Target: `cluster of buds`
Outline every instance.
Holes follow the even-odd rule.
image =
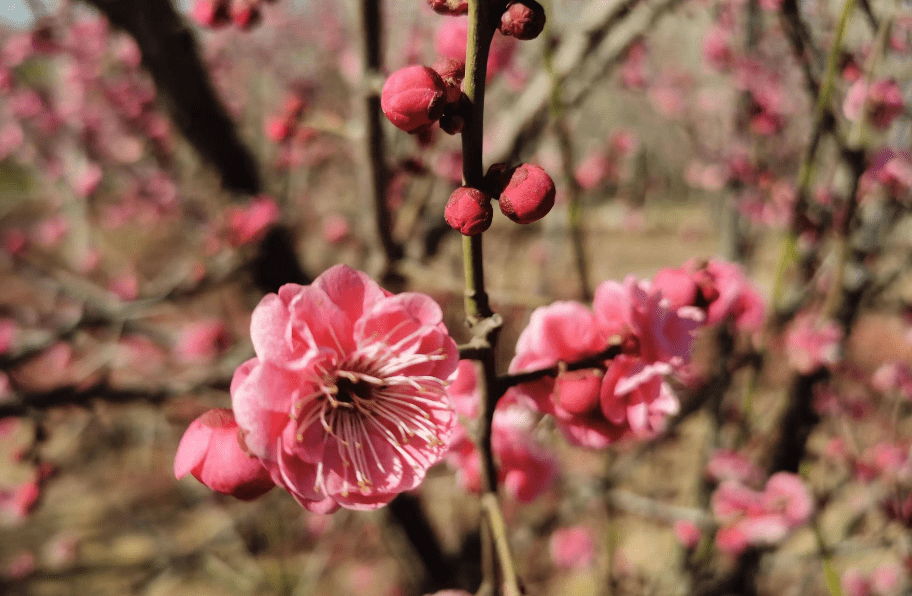
[[[445,218],[448,224],[464,235],[474,235],[487,230],[493,219],[492,197],[497,196],[502,213],[516,223],[527,224],[543,218],[553,207],[555,200],[555,186],[551,178],[541,167],[530,164],[524,164],[508,169],[505,164],[496,164],[490,167],[484,179],[483,190],[464,186],[457,189],[452,193],[445,209]]]
[[[463,62],[443,57],[431,67],[413,65],[403,68],[395,72],[387,79],[381,94],[381,108],[388,119],[398,128],[412,134],[420,134],[429,131],[435,122],[440,122],[441,129],[450,134],[456,134],[462,131],[467,113],[468,104],[462,89],[465,67]]]
[[[200,24],[207,27],[216,28],[223,27],[233,22],[240,30],[247,30],[259,23],[262,17],[261,12],[261,5],[267,2],[272,2],[276,0],[196,0],[192,9],[192,16]]]
[[[542,6],[534,0],[509,0],[504,6],[502,14],[494,17],[498,20],[493,24],[503,35],[515,37],[520,40],[528,40],[535,39],[543,31],[546,19],[545,12]],[[428,0],[428,4],[436,13],[451,16],[459,16],[468,13],[468,0]]]

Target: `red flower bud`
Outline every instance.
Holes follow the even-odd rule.
[[[429,5],[436,13],[446,15],[456,16],[466,14],[468,13],[468,0],[427,0]]]
[[[398,128],[407,132],[415,132],[428,127],[441,117],[445,103],[446,86],[436,71],[424,66],[409,66],[394,72],[387,80],[383,88],[381,98],[381,108],[388,119]]]
[[[492,223],[493,215],[493,209],[491,205],[491,197],[480,190],[468,187],[460,187],[451,194],[445,209],[445,218],[448,224],[464,235],[469,236],[478,234],[488,229]]]
[[[546,20],[545,12],[542,6],[534,0],[521,0],[509,4],[502,16],[498,29],[505,35],[514,37],[520,40],[530,40],[536,38],[543,30]]]
[[[512,170],[510,175],[509,182],[500,197],[500,209],[510,219],[521,224],[527,224],[538,220],[545,216],[553,207],[555,199],[555,186],[549,175],[540,167],[529,164],[523,164]]]

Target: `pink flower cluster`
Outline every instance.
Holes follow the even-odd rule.
[[[342,507],[367,511],[383,506],[400,493],[417,487],[429,467],[439,461],[449,448],[456,416],[446,392],[447,380],[457,367],[458,352],[442,321],[441,308],[428,296],[416,293],[390,294],[362,273],[339,264],[322,274],[309,286],[286,284],[275,294],[268,294],[252,313],[251,334],[256,356],[238,367],[231,384],[233,422],[227,413],[207,414],[187,431],[174,460],[177,476],[190,473],[215,490],[243,497],[255,496],[265,485],[265,478],[287,490],[308,510],[324,514]]]
[[[510,372],[518,372],[551,366],[562,361],[572,361],[599,354],[614,342],[620,342],[623,353],[604,363],[605,371],[597,368],[564,373],[555,378],[547,378],[523,384],[511,390],[516,396],[528,398],[539,411],[553,415],[571,443],[586,447],[600,448],[625,437],[648,438],[663,429],[666,418],[678,411],[680,404],[664,378],[688,362],[694,332],[703,320],[702,313],[692,307],[672,308],[659,289],[630,275],[622,283],[606,281],[597,288],[593,310],[577,302],[558,302],[533,312],[528,326],[520,336]]]
[[[806,522],[814,509],[811,496],[800,477],[786,472],[779,472],[770,477],[763,491],[755,491],[736,481],[724,481],[712,495],[712,512],[721,526],[716,536],[717,545],[723,551],[732,554],[738,554],[750,546],[767,546],[779,543],[793,530]]]
[[[530,502],[550,488],[557,476],[557,459],[536,441],[531,431],[533,420],[531,412],[514,404],[508,404],[506,400],[501,400],[495,413],[492,428],[492,449],[498,466],[499,482],[510,496],[520,502]],[[451,449],[446,458],[448,463],[456,468],[458,482],[466,489],[475,492],[482,492],[482,482],[478,451],[464,427],[460,424],[456,430]],[[477,389],[477,379],[472,360],[462,360],[449,390],[449,394],[458,413],[466,419],[477,418],[480,398]]]
[[[667,268],[659,270],[653,281],[653,285],[662,292],[672,308],[697,307],[706,312],[706,323],[712,326],[730,321],[739,331],[756,332],[762,327],[765,317],[764,300],[743,273],[738,265],[717,259],[702,262],[692,258],[679,268]]]

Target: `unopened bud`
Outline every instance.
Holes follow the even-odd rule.
[[[491,197],[480,190],[468,187],[460,187],[451,194],[445,209],[445,219],[449,225],[464,235],[469,236],[478,234],[488,229],[493,221],[493,209],[491,205]]]
[[[425,66],[409,66],[394,72],[387,80],[383,88],[381,98],[381,108],[388,119],[398,128],[410,133],[428,129],[442,115],[445,104],[446,85],[435,71]]]
[[[505,35],[521,40],[528,40],[535,39],[543,31],[546,20],[544,8],[534,0],[521,0],[509,3],[502,17],[498,29]]]
[[[545,216],[553,207],[555,199],[555,186],[549,175],[539,166],[528,164],[522,164],[513,170],[510,175],[509,182],[499,198],[501,211],[510,219],[521,224],[527,224],[538,220]]]

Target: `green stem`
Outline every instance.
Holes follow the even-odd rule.
[[[483,481],[482,506],[484,510],[482,552],[483,590],[506,596],[519,596],[521,592],[510,553],[509,543],[497,495],[497,473],[494,461],[491,439],[494,410],[498,399],[495,350],[501,319],[491,310],[484,282],[482,235],[478,235],[463,238],[464,275],[465,279],[465,307],[467,322],[472,330],[481,407],[481,429],[477,440]],[[468,28],[466,68],[463,90],[471,108],[462,136],[463,160],[463,184],[470,187],[481,188],[483,179],[483,117],[487,60],[494,32],[490,15],[490,0],[469,0]],[[502,580],[502,585],[495,577],[498,569]]]

